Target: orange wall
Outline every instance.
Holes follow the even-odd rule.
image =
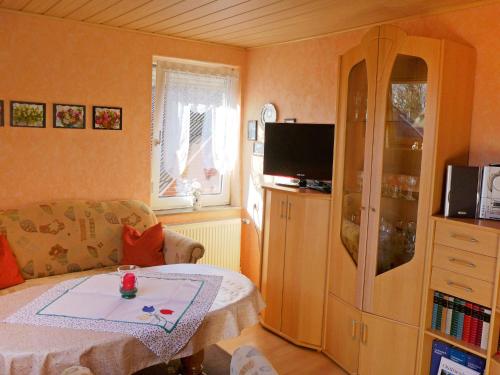
[[[15,207],[25,203],[56,199],[86,198],[91,199],[134,198],[150,202],[150,153],[151,67],[153,55],[177,57],[223,63],[244,67],[246,54],[243,49],[217,46],[88,25],[79,23],[0,11],[0,99],[7,100],[39,101],[47,103],[47,129],[39,129],[0,127],[0,208]],[[52,129],[52,106],[53,102],[87,104],[87,126],[86,130]],[[91,129],[92,105],[123,106],[123,131],[100,131]]]

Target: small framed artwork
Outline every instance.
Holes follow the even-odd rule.
[[[3,127],[4,125],[4,101],[2,100],[0,100],[0,127]]]
[[[53,104],[53,128],[80,129],[84,129],[85,127],[86,109],[84,105],[60,104]]]
[[[20,127],[41,128],[45,128],[46,124],[46,107],[45,103],[28,102],[14,101],[10,101],[10,123],[11,127]]]
[[[263,156],[264,154],[264,143],[260,142],[255,142],[253,145],[253,155],[258,156]]]
[[[122,130],[122,108],[118,107],[98,106],[93,106],[93,129],[106,130]]]
[[[251,141],[256,141],[258,136],[258,127],[257,120],[249,120],[247,126],[248,124],[247,135],[247,139]]]

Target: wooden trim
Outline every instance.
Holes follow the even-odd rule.
[[[209,209],[200,211],[183,212],[171,213],[166,213],[163,211],[156,213],[159,222],[169,225],[209,221],[221,220],[233,218],[242,218],[242,209],[239,207],[233,207],[235,208],[213,209],[214,210]]]
[[[294,339],[280,331],[273,328],[264,323],[261,318],[260,323],[265,329],[266,329],[281,337],[294,344],[299,346],[317,350],[317,351],[321,351],[321,345],[319,346],[304,343]]]

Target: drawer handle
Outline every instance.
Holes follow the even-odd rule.
[[[473,289],[467,286],[451,281],[448,280],[446,281],[448,286],[457,288],[462,289],[470,293],[474,292],[473,291]]]
[[[452,233],[451,236],[452,237],[456,239],[470,242],[474,243],[478,243],[479,241],[475,238],[471,236],[464,235],[462,234]]]
[[[471,268],[476,268],[476,266],[474,263],[464,260],[452,257],[448,257],[449,261],[455,263],[459,265],[465,266]]]

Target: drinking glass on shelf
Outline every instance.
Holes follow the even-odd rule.
[[[407,190],[406,199],[411,200],[416,200],[413,195],[414,190],[417,184],[417,177],[413,176],[406,176],[406,180]]]
[[[406,252],[409,254],[413,255],[415,251],[416,233],[416,222],[412,221],[411,221],[407,223],[406,228],[406,233],[407,243]]]
[[[402,193],[407,190],[407,176],[405,175],[399,175],[397,178],[398,184],[400,188],[400,197],[404,197],[406,196]]]

